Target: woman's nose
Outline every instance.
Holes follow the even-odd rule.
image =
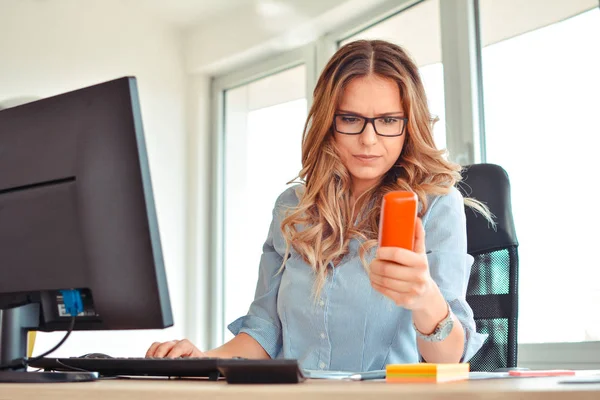
[[[361,142],[363,145],[368,146],[373,145],[377,143],[377,134],[376,134],[373,121],[368,121],[363,131],[360,136]]]

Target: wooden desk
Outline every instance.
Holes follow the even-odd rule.
[[[367,381],[359,382],[308,380],[302,384],[288,385],[232,385],[223,381],[213,382],[198,380],[122,379],[83,383],[61,384],[0,384],[0,400],[13,399],[54,399],[58,400],[79,399],[87,400],[106,399],[112,400],[129,399],[145,399],[204,400],[208,399],[279,400],[311,399],[318,400],[386,399],[401,400],[457,399],[548,400],[600,400],[600,384],[558,384],[559,378],[530,378],[525,379],[485,380],[436,384],[388,384],[384,382]]]

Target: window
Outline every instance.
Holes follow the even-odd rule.
[[[371,27],[340,42],[341,45],[360,39],[379,39],[389,41],[400,45],[411,55],[418,65],[428,99],[431,115],[440,119],[434,126],[434,140],[437,146],[442,149],[446,147],[445,111],[443,66],[441,60],[440,14],[439,3],[434,0],[425,0]]]
[[[224,183],[224,318],[225,326],[246,313],[253,299],[262,249],[272,217],[272,211],[276,198],[286,187],[286,183],[294,179],[301,169],[301,143],[303,129],[307,115],[306,84],[306,67],[301,65],[225,92]],[[233,336],[225,327],[225,341]]]
[[[593,173],[597,168],[597,150],[600,146],[600,120],[597,115],[600,107],[600,27],[600,13],[597,0],[560,2],[532,1],[526,9],[516,0],[481,0],[482,57],[487,161],[502,165],[508,172],[512,185],[513,212],[519,240],[520,290],[519,343],[600,341],[600,263],[593,250],[598,245],[595,227],[600,225],[600,215],[594,211],[593,199],[590,194],[595,183]]]

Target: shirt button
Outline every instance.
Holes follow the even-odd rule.
[[[324,339],[326,338],[326,335],[323,331],[320,335],[321,338]]]
[[[323,299],[322,298],[319,302],[319,304],[322,308],[325,304],[325,303]]]
[[[326,365],[325,364],[324,362],[320,362],[319,364],[319,368],[322,369],[324,369]]]

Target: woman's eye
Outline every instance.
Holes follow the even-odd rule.
[[[344,123],[348,123],[351,124],[359,122],[359,118],[353,117],[343,117],[342,120]]]
[[[396,124],[398,122],[398,118],[388,117],[384,118],[382,118],[382,120],[384,123],[385,124]]]

